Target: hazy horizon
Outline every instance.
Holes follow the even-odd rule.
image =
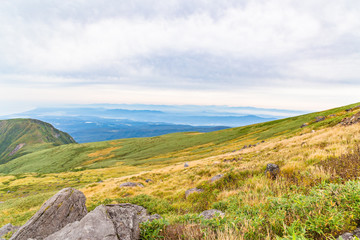
[[[281,0],[237,0],[217,1],[203,0],[199,1],[181,0],[162,1],[148,0],[135,0],[130,3],[112,0],[101,1],[91,0],[86,1],[74,0],[55,1],[33,0],[2,1],[0,8],[0,115],[21,112],[38,107],[56,106],[70,104],[134,104],[248,106],[260,108],[285,109],[304,111],[317,111],[359,102],[357,95],[360,85],[360,18],[360,2],[353,0],[336,1],[316,0],[295,1]]]

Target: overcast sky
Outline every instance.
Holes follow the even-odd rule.
[[[158,104],[185,104],[247,106],[301,110],[319,110],[359,102],[360,78],[360,0],[354,0],[182,0],[134,0],[128,1],[106,0],[12,0],[0,2],[0,115],[24,110],[33,107],[77,103],[135,103]]]

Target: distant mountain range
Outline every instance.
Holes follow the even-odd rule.
[[[6,116],[6,118],[33,118],[48,122],[57,128],[70,134],[79,143],[103,141],[123,138],[144,137],[149,137],[178,132],[209,132],[228,128],[229,127],[242,126],[269,121],[281,118],[280,116],[269,115],[270,113],[288,115],[292,115],[299,112],[283,110],[247,108],[236,108],[212,106],[177,106],[155,105],[78,105],[78,106],[47,108],[39,108],[22,113]],[[242,114],[241,111],[246,113],[257,112],[260,116],[252,114]]]

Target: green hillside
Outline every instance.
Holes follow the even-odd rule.
[[[0,164],[3,164],[26,154],[48,148],[65,144],[75,143],[72,137],[66,133],[60,131],[49,124],[38,120],[30,119],[13,119],[9,120],[0,120]]]
[[[28,149],[32,152],[0,165],[0,226],[10,223],[21,226],[31,218],[44,202],[61,189],[68,187],[74,187],[82,191],[87,199],[86,204],[89,211],[102,204],[131,203],[143,206],[152,214],[161,214],[163,219],[145,223],[141,227],[141,239],[196,239],[215,240],[246,239],[287,240],[292,239],[311,240],[335,239],[341,234],[354,231],[359,225],[360,219],[360,140],[360,107],[358,103],[338,108],[275,121],[208,133],[178,133],[149,138],[122,139],[111,141],[81,144],[70,144],[44,149],[36,144]],[[208,220],[199,217],[199,213],[210,208],[224,211],[225,217]],[[263,173],[268,163],[277,164],[281,170],[275,180]],[[142,183],[143,187],[125,188],[120,185],[126,182]],[[197,187],[203,191],[186,196],[186,191]],[[11,233],[4,238],[10,239]],[[213,177],[221,177],[214,181]]]
[[[34,172],[45,173],[60,172],[79,169],[90,169],[114,166],[115,164],[120,163],[131,166],[138,166],[161,165],[183,161],[185,157],[187,161],[212,156],[226,152],[232,152],[240,149],[246,144],[255,144],[261,141],[278,136],[289,137],[299,132],[307,132],[313,130],[336,125],[344,118],[352,115],[355,111],[344,111],[360,104],[358,103],[342,107],[315,113],[274,121],[202,134],[192,133],[178,133],[165,135],[156,137],[125,139],[113,141],[60,146],[58,147],[35,152],[18,158],[6,164],[0,166],[0,173],[19,173]],[[316,122],[316,117],[324,116],[326,120]],[[301,128],[304,123],[308,123],[309,127]]]

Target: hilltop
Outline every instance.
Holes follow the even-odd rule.
[[[49,124],[35,119],[13,119],[9,120],[0,120],[0,164],[6,163],[12,160],[29,153],[65,144],[75,143],[72,137],[66,133],[60,131]]]
[[[360,161],[359,141],[360,137],[360,126],[357,122],[360,114],[359,103],[342,107],[285,119],[207,133],[192,132],[171,134],[148,138],[124,139],[94,143],[64,145],[27,154],[0,166],[0,203],[0,226],[10,222],[14,225],[24,224],[40,207],[42,203],[59,190],[65,187],[74,187],[84,192],[87,199],[86,206],[91,211],[100,204],[131,203],[143,206],[152,214],[159,213],[165,218],[142,226],[142,239],[229,239],[330,239],[348,231],[354,230],[360,220],[360,212],[357,207],[360,203],[360,186],[358,181]],[[215,208],[226,213],[224,218],[209,220],[202,219],[197,215],[202,211]],[[276,164],[281,168],[281,175],[275,180],[267,178],[263,173],[268,162]],[[194,188],[203,190],[187,197],[184,192]],[[136,187],[119,187],[125,182],[134,182]],[[217,181],[211,181],[215,176],[219,176]]]

